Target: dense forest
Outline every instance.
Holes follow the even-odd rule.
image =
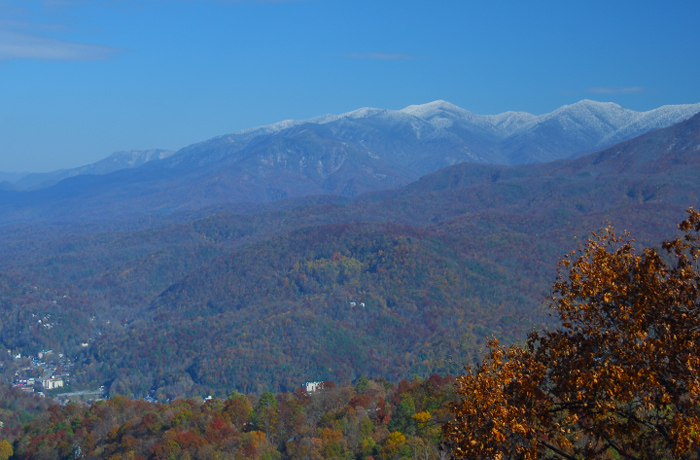
[[[514,167],[465,163],[435,172],[406,187],[348,198],[312,197],[253,206],[241,204],[88,223],[61,222],[5,225],[0,228],[0,379],[6,381],[63,375],[65,386],[56,393],[103,387],[109,396],[152,397],[162,403],[180,397],[225,397],[234,389],[241,392],[289,392],[303,382],[324,380],[347,386],[364,374],[393,381],[434,374],[455,374],[481,355],[486,336],[493,334],[505,343],[521,342],[531,329],[545,329],[556,324],[543,309],[559,259],[592,231],[611,222],[617,229],[633,231],[641,244],[655,246],[674,230],[669,223],[679,221],[688,206],[697,206],[700,189],[697,151],[700,116],[680,124],[578,159]],[[39,352],[49,350],[54,354],[37,362]]]
[[[198,459],[323,459],[330,458],[430,460],[444,458],[441,449],[441,425],[450,417],[449,404],[454,401],[453,378],[434,376],[427,379],[402,380],[397,386],[385,380],[371,380],[361,376],[354,386],[337,386],[331,382],[321,382],[312,392],[300,387],[291,392],[252,394],[231,393],[225,399],[178,399],[166,404],[127,399],[121,396],[91,404],[48,405],[44,400],[3,390],[3,417],[25,413],[21,430],[14,424],[0,428],[0,443],[10,446],[15,459]],[[42,405],[42,412],[36,412],[31,404]]]

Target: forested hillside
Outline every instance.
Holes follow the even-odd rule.
[[[463,164],[441,170],[403,188],[344,199],[313,197],[270,204],[258,210],[239,205],[148,217],[145,221],[104,221],[98,225],[4,226],[0,235],[1,275],[0,344],[13,354],[0,350],[4,378],[11,381],[25,364],[13,358],[51,349],[69,358],[71,388],[106,386],[110,394],[153,395],[162,401],[179,396],[224,395],[232,389],[241,391],[288,390],[307,380],[332,380],[346,385],[363,374],[395,380],[420,375],[454,373],[479,354],[485,335],[494,334],[507,342],[521,340],[532,327],[546,327],[549,320],[541,308],[555,274],[555,263],[576,245],[576,240],[611,221],[617,229],[633,231],[644,245],[655,245],[674,230],[666,223],[680,220],[686,207],[698,205],[700,165],[697,150],[700,143],[699,117],[576,160],[517,167]]]
[[[453,378],[432,376],[427,379],[403,380],[397,385],[381,380],[374,381],[363,377],[353,386],[321,382],[318,389],[310,392],[298,387],[295,392],[250,394],[232,393],[223,399],[179,399],[167,404],[154,404],[141,400],[130,400],[121,396],[89,405],[68,404],[64,407],[44,404],[43,411],[24,421],[24,429],[20,432],[0,427],[0,455],[5,454],[7,440],[13,441],[14,458],[27,459],[117,458],[122,459],[226,459],[243,458],[253,460],[324,458],[390,459],[397,456],[436,460],[440,458],[441,424],[449,418],[449,403],[454,400]]]

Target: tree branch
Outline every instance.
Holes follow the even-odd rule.
[[[542,440],[541,440],[536,441],[540,443],[543,445],[547,448],[567,459],[570,460],[578,460],[577,458],[572,456],[552,445]]]
[[[632,460],[641,460],[639,458],[627,453],[619,446],[613,441],[604,435],[602,433],[600,436],[604,439],[606,443],[618,453],[624,457],[629,459]]]

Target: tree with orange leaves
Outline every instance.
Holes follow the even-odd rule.
[[[454,420],[444,426],[444,434],[456,457],[468,459],[534,459],[545,458],[573,460],[610,458],[635,460],[660,459],[694,459],[700,457],[700,277],[698,266],[700,251],[700,214],[690,208],[687,219],[678,226],[684,235],[664,243],[662,253],[649,247],[637,254],[628,235],[619,236],[610,228],[592,236],[584,246],[561,260],[551,303],[561,321],[561,328],[552,331],[531,333],[524,345],[505,347],[492,339],[486,359],[455,381],[460,401],[453,406]]]

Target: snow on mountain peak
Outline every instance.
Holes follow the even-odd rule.
[[[543,117],[561,116],[563,114],[583,114],[587,113],[604,114],[610,114],[612,117],[624,113],[635,113],[632,110],[626,109],[615,103],[609,102],[602,102],[584,99],[573,104],[565,105],[548,114],[540,116]]]
[[[267,125],[246,129],[237,131],[231,134],[237,135],[250,134],[264,134],[282,131],[291,127],[295,126],[304,122],[305,121],[293,120],[289,119]],[[230,135],[218,136],[221,137],[226,137]],[[306,120],[309,121],[313,121],[317,119]],[[318,117],[319,119],[324,117]]]
[[[366,118],[372,116],[379,115],[387,112],[386,110],[368,107],[364,107],[344,114],[339,117],[344,118],[354,118],[352,119]]]
[[[500,114],[483,116],[485,119],[489,121],[494,128],[501,130],[508,134],[522,128],[536,123],[539,118],[535,115],[529,113],[523,112],[508,111]]]
[[[618,104],[612,102],[608,102],[596,101],[588,99],[583,99],[571,105],[572,106],[579,106],[594,107],[603,108],[601,107],[610,108],[621,109],[622,107]]]
[[[599,146],[610,145],[636,136],[650,130],[665,127],[685,120],[700,112],[700,103],[695,104],[673,105],[667,105],[651,110],[644,112],[633,112],[635,115],[628,123],[616,131],[601,139]]]
[[[321,124],[328,124],[344,118],[355,119],[365,118],[390,112],[388,110],[366,107],[338,115],[328,114],[303,120],[295,120],[291,119],[282,121],[268,125],[242,130],[234,132],[233,135],[248,134],[265,134],[282,131],[296,126],[308,123]]]
[[[429,103],[417,105],[411,105],[399,111],[402,113],[412,115],[419,118],[428,119],[446,112],[453,114],[467,115],[471,113],[446,101],[442,100],[437,100]]]
[[[639,112],[625,108],[615,103],[584,99],[575,103],[563,106],[549,113],[538,115],[513,111],[492,115],[479,115],[461,108],[444,100],[438,100],[423,104],[408,106],[400,110],[389,110],[366,107],[338,115],[329,114],[305,120],[287,120],[270,125],[251,129],[220,137],[230,143],[237,143],[242,149],[252,138],[262,135],[281,132],[293,127],[308,124],[324,125],[337,122],[361,122],[372,119],[372,123],[386,124],[384,130],[393,125],[408,125],[419,140],[426,135],[448,137],[456,135],[462,136],[466,133],[474,133],[502,141],[506,139],[524,139],[536,136],[536,132],[564,132],[581,151],[591,151],[640,134],[650,129],[666,126],[687,118],[700,111],[700,104],[680,106],[666,106],[646,112]],[[545,161],[543,157],[536,161]]]

